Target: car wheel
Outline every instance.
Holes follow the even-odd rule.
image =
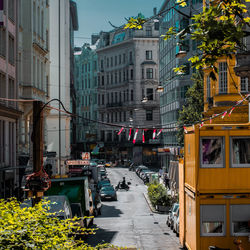
[[[98,211],[98,215],[101,215],[101,208],[99,208]]]

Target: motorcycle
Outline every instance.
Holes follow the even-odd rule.
[[[129,190],[129,184],[131,183],[125,184],[127,183],[124,184],[120,182],[119,182],[115,188],[116,191],[120,189],[123,189],[127,191]]]

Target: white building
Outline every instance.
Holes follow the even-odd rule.
[[[128,139],[129,130],[128,129],[119,136],[117,134],[119,127],[100,125],[100,141],[105,142],[105,150],[107,158],[129,158],[139,163],[152,161],[154,156],[152,149],[155,145],[156,141],[152,141],[153,128],[145,131],[146,142],[142,144],[142,131],[140,128],[152,128],[160,125],[159,106],[159,95],[156,90],[159,84],[158,73],[158,65],[159,55],[158,50],[159,32],[157,20],[152,20],[145,23],[142,30],[125,30],[120,28],[110,32],[101,32],[97,51],[99,66],[99,93],[98,97],[99,113],[99,121],[110,123],[122,126],[131,126],[134,128],[133,132],[139,128],[139,132],[135,146]],[[142,102],[143,98],[147,98],[147,102]]]
[[[71,111],[70,94],[70,57],[71,49],[70,41],[72,40],[70,36],[70,27],[71,23],[70,14],[70,0],[54,0],[50,2],[50,70],[49,91],[50,99],[56,98],[61,100],[66,110]],[[59,160],[61,160],[61,166],[64,160],[70,157],[70,125],[71,117],[63,112],[59,112],[56,110],[51,110],[47,120],[48,144],[47,150],[56,152]],[[63,110],[63,107],[56,100],[50,104],[52,106]]]
[[[49,61],[49,1],[45,0],[32,0],[34,1],[26,0],[19,0],[18,3],[19,25],[18,42],[18,71],[19,93],[19,99],[34,99],[39,100],[45,103],[48,97]],[[31,140],[31,136],[33,108],[33,102],[20,102],[19,107],[23,114],[19,126],[19,153],[30,155],[32,151]],[[46,138],[44,144],[46,147]],[[46,113],[44,117],[46,120]]]

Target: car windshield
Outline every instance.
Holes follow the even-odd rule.
[[[179,204],[174,204],[173,209],[173,210],[171,211],[176,212],[179,206]]]
[[[111,186],[106,186],[102,188],[101,191],[114,191],[114,188]]]

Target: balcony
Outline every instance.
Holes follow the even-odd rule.
[[[123,105],[123,103],[121,102],[117,102],[115,103],[107,103],[106,106],[107,108],[112,107],[122,107]]]

